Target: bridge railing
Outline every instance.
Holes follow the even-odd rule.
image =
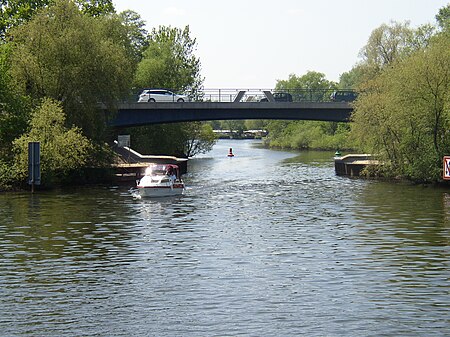
[[[190,101],[197,102],[237,102],[259,102],[267,98],[264,92],[271,92],[271,94],[284,93],[291,97],[285,101],[289,102],[292,98],[292,102],[330,102],[335,100],[333,94],[336,92],[355,92],[351,89],[338,90],[334,89],[284,89],[280,90],[270,89],[260,89],[242,88],[240,89],[206,89],[196,92],[195,96],[190,95]],[[139,94],[142,90],[136,89],[134,92],[126,101],[130,102],[137,101]]]

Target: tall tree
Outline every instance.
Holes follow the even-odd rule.
[[[147,48],[149,43],[148,32],[145,28],[146,24],[138,13],[130,10],[127,10],[120,13],[119,16],[127,30],[127,35],[130,42],[131,52],[137,64],[142,58],[144,50]]]
[[[200,73],[201,67],[200,60],[195,56],[196,44],[196,39],[190,36],[190,31],[188,26],[183,29],[161,26],[150,34],[148,46],[143,55],[143,59],[138,66],[135,79],[135,86],[142,87],[167,88],[176,91],[187,92],[194,96],[200,90],[204,81]],[[146,153],[163,154],[170,154],[178,156],[192,156],[209,150],[216,141],[210,126],[203,123],[179,123],[177,124],[168,124],[157,126],[149,126],[129,129],[132,139],[135,148]]]
[[[365,84],[360,98],[355,104],[354,121],[352,131],[366,150],[378,155],[387,162],[384,168],[390,168],[390,174],[397,174],[421,181],[438,181],[441,175],[440,171],[442,158],[450,146],[450,138],[448,132],[450,125],[450,43],[448,37],[442,35],[433,39],[428,47],[415,53],[399,62],[395,66],[387,68],[378,76]]]
[[[292,74],[289,75],[288,80],[278,80],[275,89],[278,90],[286,90],[290,91],[295,101],[300,101],[304,100],[313,101],[321,101],[328,98],[331,92],[329,91],[337,88],[337,84],[326,79],[325,74],[314,71],[308,71],[305,75],[299,76]]]
[[[74,127],[69,129],[65,127],[65,115],[60,104],[50,99],[44,99],[41,104],[32,115],[30,131],[14,141],[14,149],[16,154],[15,163],[15,178],[20,181],[26,176],[28,168],[28,143],[31,141],[39,141],[41,144],[41,169],[44,183],[51,183],[63,178],[71,172],[84,166],[87,161],[92,145],[88,139],[84,136],[79,128]]]
[[[54,3],[54,0],[0,0],[0,41],[5,39],[9,29],[20,25],[30,20],[39,9],[46,8]],[[101,15],[114,13],[114,8],[112,0],[76,0],[77,5],[82,9],[83,13],[93,16],[97,16]]]
[[[10,158],[12,154],[11,149],[11,145],[12,141],[26,131],[29,114],[29,99],[21,94],[14,85],[14,83],[10,75],[10,70],[12,66],[9,57],[11,50],[10,46],[6,45],[0,45],[0,159],[6,160]]]
[[[436,20],[440,28],[444,31],[450,31],[450,4],[447,4],[447,5],[441,8],[436,16]]]
[[[35,98],[49,97],[61,102],[67,115],[67,124],[81,127],[90,138],[100,140],[105,123],[103,114],[98,108],[98,103],[102,102],[108,106],[113,106],[119,98],[128,94],[132,78],[133,66],[125,45],[127,40],[126,31],[119,20],[107,17],[95,18],[83,14],[73,2],[68,0],[55,0],[55,4],[39,12],[29,22],[18,27],[13,31],[15,47],[11,58],[15,65],[12,69],[13,76],[22,87],[23,91]]]
[[[176,91],[180,91],[189,92],[194,95],[202,87],[203,79],[201,76],[201,64],[199,58],[195,56],[196,44],[196,39],[191,37],[189,26],[182,29],[162,26],[157,29],[153,29],[149,41],[149,46],[144,53],[143,58],[139,65],[136,73],[135,84],[141,87],[154,87],[167,88]]]
[[[343,127],[339,127],[339,123],[306,121],[270,121],[267,127],[269,135],[267,140],[270,146],[277,147],[299,149],[314,147],[314,148],[329,149],[344,148],[346,134],[349,132]],[[279,80],[276,85],[276,90],[289,90],[293,96],[294,101],[300,101],[304,100],[313,101],[319,101],[328,100],[331,92],[337,88],[337,83],[327,80],[324,74],[316,71],[309,71],[300,77],[294,74],[289,75],[288,80]],[[338,138],[334,136],[338,133]]]
[[[365,62],[376,69],[381,69],[387,65],[391,64],[402,56],[404,51],[409,47],[408,42],[411,38],[412,31],[409,26],[409,22],[401,23],[395,22],[391,22],[391,25],[383,24],[379,27],[373,30],[365,47],[362,49],[360,54]]]
[[[108,14],[112,14],[115,13],[115,9],[112,0],[75,0],[75,1],[84,14],[87,14],[91,16],[95,17]]]

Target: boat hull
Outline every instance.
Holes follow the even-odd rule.
[[[163,197],[179,195],[183,194],[184,190],[184,185],[182,184],[175,184],[172,186],[138,186],[138,191],[140,196],[143,197]]]

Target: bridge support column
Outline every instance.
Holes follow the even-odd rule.
[[[239,91],[233,102],[235,103],[240,102],[240,101],[243,97],[245,95],[246,91]]]
[[[271,91],[263,91],[264,95],[265,95],[269,102],[275,102],[274,96],[273,95]]]

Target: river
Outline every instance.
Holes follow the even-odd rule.
[[[450,237],[450,190],[436,188],[339,177],[335,175],[331,152],[288,152],[263,149],[254,141],[220,140],[212,151],[189,162],[189,173],[184,177],[188,187],[184,196],[172,198],[139,200],[132,197],[126,187],[92,187],[48,192],[0,194],[0,331],[2,336],[448,336],[450,329],[449,241]],[[226,157],[231,146],[236,157]]]

